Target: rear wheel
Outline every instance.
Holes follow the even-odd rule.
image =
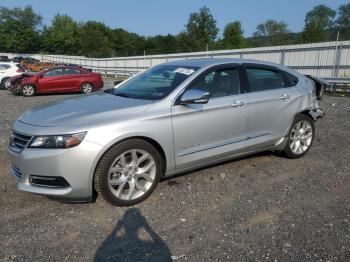
[[[112,147],[100,160],[95,172],[94,183],[95,188],[98,194],[102,196],[106,201],[114,205],[121,206],[127,206],[136,204],[146,199],[153,191],[158,183],[162,170],[161,156],[157,150],[149,143],[143,140],[135,139],[119,143]]]
[[[286,156],[290,158],[298,158],[304,156],[308,151],[311,147],[315,136],[315,131],[314,122],[312,118],[306,115],[301,114],[297,116],[293,122],[291,129],[289,133],[288,142],[285,147],[283,151]]]
[[[21,89],[21,91],[22,95],[26,97],[33,96],[34,96],[36,91],[34,86],[32,85],[24,85]]]
[[[1,85],[7,89],[9,89],[11,85],[11,83],[10,78],[4,78],[3,80],[2,78]]]
[[[80,91],[81,89],[81,93],[86,94],[91,93],[93,90],[93,85],[90,83],[83,83],[81,86]]]

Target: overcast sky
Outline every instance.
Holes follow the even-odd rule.
[[[159,34],[176,34],[183,30],[186,23],[191,12],[198,11],[200,7],[206,5],[211,11],[217,21],[221,32],[226,24],[234,20],[240,20],[242,24],[246,36],[250,36],[255,30],[258,23],[270,18],[278,20],[282,20],[287,23],[291,31],[297,32],[302,30],[304,23],[305,14],[316,5],[323,4],[335,9],[342,4],[350,2],[350,0],[241,0],[150,0],[123,0],[119,1],[107,0],[92,1],[84,0],[48,0],[50,1],[36,0],[27,1],[21,0],[0,0],[0,6],[11,7],[23,7],[27,5],[32,5],[35,11],[40,13],[44,19],[44,24],[49,24],[54,15],[58,13],[72,16],[75,20],[80,21],[94,20],[103,22],[107,25],[113,28],[120,27],[132,32],[147,36]]]

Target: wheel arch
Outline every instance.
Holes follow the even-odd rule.
[[[22,86],[27,85],[33,86],[36,91],[38,90],[37,87],[37,85],[36,84],[32,82],[27,82],[29,83],[24,83],[20,85],[24,85]]]
[[[292,124],[295,119],[298,115],[305,115],[309,117],[315,122],[315,121],[312,117],[309,112],[310,112],[310,109],[306,109],[299,111],[295,113],[295,114],[291,119],[290,123],[285,131],[284,130],[283,137],[286,137],[292,127]]]
[[[305,115],[309,117],[315,122],[317,121],[310,115],[310,111],[312,110],[306,109],[305,110],[298,112],[295,117],[299,115]]]
[[[165,173],[167,168],[167,158],[164,150],[160,143],[158,142],[154,139],[146,136],[140,135],[134,135],[136,136],[132,136],[121,139],[113,143],[104,149],[103,151],[98,157],[97,161],[95,161],[93,171],[92,179],[92,183],[94,182],[94,178],[97,166],[102,158],[108,151],[111,148],[123,142],[130,140],[138,139],[143,140],[151,144],[159,153],[162,159],[162,175],[163,177]]]
[[[12,78],[9,76],[4,76],[3,79],[2,77],[0,82],[2,82],[6,80],[7,79]]]
[[[95,86],[93,82],[93,81],[88,80],[84,79],[84,80],[80,82],[79,86],[80,90],[84,84],[91,84],[94,89],[94,85]]]

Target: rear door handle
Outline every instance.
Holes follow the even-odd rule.
[[[282,94],[280,98],[280,99],[285,100],[290,98],[290,96],[286,94]]]
[[[232,107],[240,107],[246,104],[245,103],[245,102],[237,100],[238,101],[235,101],[232,105]]]

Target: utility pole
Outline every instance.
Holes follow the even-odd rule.
[[[334,55],[334,59],[333,70],[333,77],[336,77],[336,66],[337,58],[338,52],[337,54],[338,48],[339,34],[339,30],[337,33],[336,43]]]

